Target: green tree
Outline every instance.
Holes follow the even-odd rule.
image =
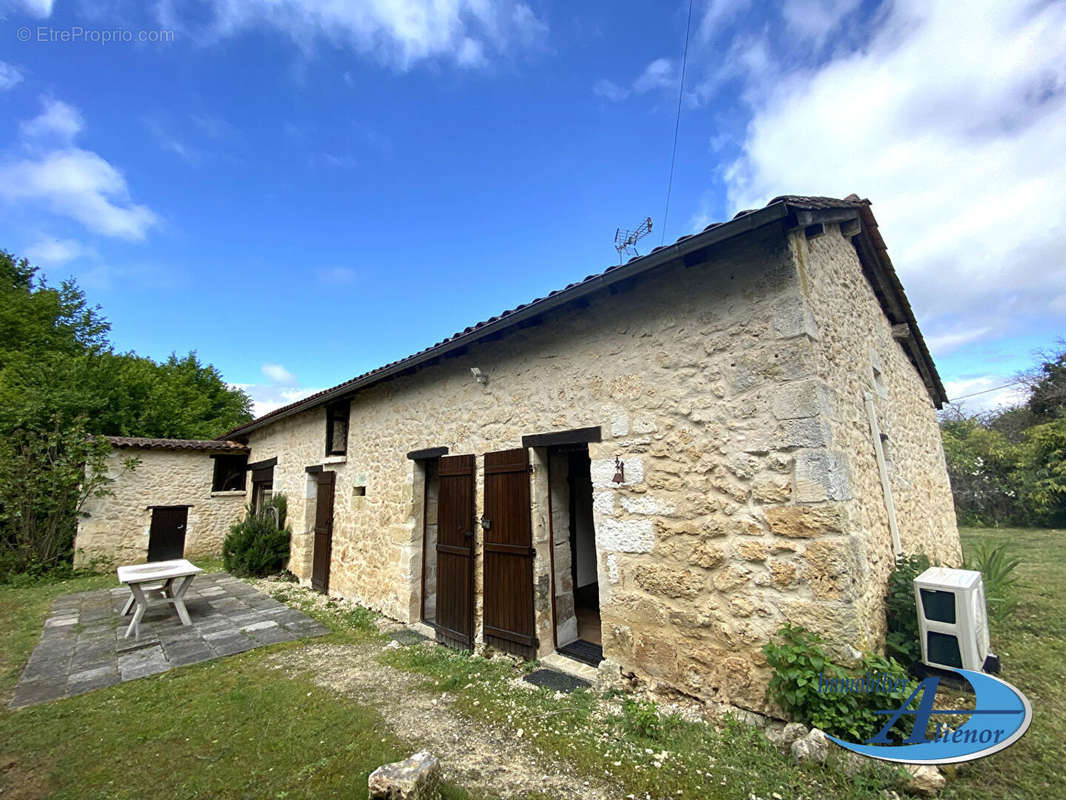
[[[1039,523],[1052,527],[1066,526],[1066,419],[1059,419],[1054,421],[1035,426],[1028,430],[1018,473],[1025,503]]]
[[[1017,471],[1021,456],[1021,446],[1011,443],[1003,433],[989,426],[983,419],[958,415],[940,422],[946,460],[958,517],[961,523],[971,525],[991,525],[1016,524],[1022,522],[1026,515],[1021,505]]]
[[[1022,376],[1029,385],[1031,392],[1027,407],[1037,420],[1043,422],[1066,418],[1066,347],[1057,352],[1044,353],[1042,362],[1039,366]],[[1060,346],[1066,343],[1060,340]]]
[[[41,573],[69,563],[79,514],[87,498],[108,493],[107,485],[113,480],[106,473],[106,459],[111,450],[106,440],[88,435],[84,417],[68,422],[53,421],[52,425],[42,430],[20,428],[11,435],[0,438],[0,579],[12,574]],[[133,461],[127,461],[126,468],[133,468]]]
[[[213,438],[250,419],[250,400],[244,392],[227,385],[215,366],[201,364],[195,352],[160,363],[133,353],[115,354],[108,338],[110,326],[97,307],[91,307],[73,280],[50,287],[27,261],[0,250],[0,574],[49,570],[69,561],[79,512],[86,498],[108,490],[103,458],[111,449],[97,434],[185,438]]]
[[[42,430],[56,421],[85,416],[89,433],[174,438],[212,438],[251,419],[251,400],[244,391],[228,386],[215,366],[202,364],[194,351],[183,357],[172,354],[163,364],[133,353],[115,354],[108,339],[110,327],[98,308],[89,306],[82,291],[70,280],[56,288],[48,286],[28,263],[0,250],[0,437],[22,428]]]

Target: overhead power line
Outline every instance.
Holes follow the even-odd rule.
[[[690,0],[689,4],[682,58],[680,76],[679,97],[678,101],[668,182],[662,230],[661,244],[665,243],[666,231],[674,171],[675,167],[680,118],[687,61],[687,54],[689,43],[693,4],[693,0]]]
[[[1018,380],[999,386],[975,392],[969,394],[954,398],[948,401],[951,403],[996,391],[1018,385],[1024,385],[1025,381]]]

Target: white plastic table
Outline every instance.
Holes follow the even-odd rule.
[[[122,616],[127,615],[136,603],[136,610],[133,618],[125,634],[126,639],[132,634],[139,640],[139,624],[149,604],[147,593],[159,590],[162,595],[162,600],[173,605],[182,625],[190,625],[191,621],[184,603],[184,596],[196,575],[204,571],[185,559],[179,559],[118,567],[117,572],[119,582],[129,585],[131,596],[123,609]]]

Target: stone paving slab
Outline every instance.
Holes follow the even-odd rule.
[[[182,626],[170,604],[152,604],[140,624],[140,640],[123,638],[132,615],[119,617],[130,591],[125,587],[70,594],[55,599],[40,640],[25,667],[9,707],[16,708],[52,701],[176,668],[280,642],[324,635],[329,629],[308,616],[261,593],[248,584],[223,572],[196,576],[185,597],[192,625]]]

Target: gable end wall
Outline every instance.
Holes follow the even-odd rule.
[[[800,230],[791,234],[790,247],[801,275],[807,306],[820,334],[814,350],[818,370],[826,382],[825,415],[832,433],[832,443],[824,457],[799,467],[813,480],[807,485],[813,499],[833,490],[840,492],[846,519],[845,538],[827,548],[820,560],[823,593],[846,592],[853,583],[863,638],[852,643],[856,648],[876,649],[884,643],[884,596],[894,559],[887,513],[864,396],[871,394],[881,430],[904,555],[924,551],[931,559],[953,567],[961,563],[961,548],[936,411],[924,383],[899,342],[893,339],[891,328],[863,271],[855,247],[839,233],[839,226],[829,226],[826,235],[807,240]],[[874,378],[874,366],[882,373],[879,381]]]

